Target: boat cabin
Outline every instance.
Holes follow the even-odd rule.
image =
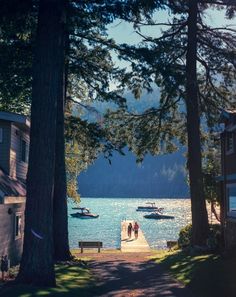
[[[0,243],[0,256],[7,255],[12,265],[17,264],[19,261],[21,256],[23,243],[24,215],[26,192],[26,188],[25,184],[28,167],[28,159],[29,141],[30,123],[29,119],[25,116],[13,113],[5,112],[0,112]]]
[[[74,207],[71,209],[75,210],[79,210],[75,213],[73,213],[69,214],[73,217],[82,218],[98,218],[99,216],[100,215],[92,214],[88,208],[82,207]]]

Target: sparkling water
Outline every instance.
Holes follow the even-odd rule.
[[[166,240],[177,240],[180,229],[191,222],[190,199],[149,199],[151,200],[136,198],[82,198],[81,200],[80,207],[86,207],[90,209],[91,213],[99,214],[99,218],[95,219],[83,219],[71,217],[70,213],[77,212],[71,208],[76,205],[70,202],[68,203],[69,220],[69,230],[70,248],[78,248],[78,242],[83,240],[102,241],[104,248],[120,248],[120,225],[121,221],[127,219],[127,220],[132,219],[138,222],[151,248],[162,248],[166,247]],[[159,220],[151,219],[147,219],[143,217],[146,212],[135,211],[138,206],[146,206],[147,201],[155,202],[157,207],[161,207],[164,208],[163,214],[175,216],[175,219],[165,219]]]

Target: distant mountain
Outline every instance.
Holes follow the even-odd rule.
[[[92,165],[86,171],[81,173],[79,177],[79,192],[84,197],[173,197],[189,197],[189,190],[186,182],[185,161],[182,151],[171,154],[154,157],[147,155],[141,165],[136,164],[135,156],[131,152],[127,152],[126,156],[122,156],[115,152],[110,166],[107,160],[101,157]],[[157,107],[160,95],[159,90],[157,89],[151,93],[144,92],[140,99],[136,100],[131,92],[126,92],[125,96],[127,99],[129,110],[133,112],[141,112],[152,107]],[[114,103],[100,102],[96,102],[91,105],[103,115],[107,108],[116,109],[117,107]],[[97,121],[97,113],[89,112],[84,116],[91,121]]]
[[[129,151],[125,157],[115,153],[112,159],[112,164],[110,165],[107,160],[101,157],[92,165],[86,171],[81,173],[78,179],[79,181],[79,191],[82,197],[127,197],[131,198],[136,197],[152,198],[159,197],[177,197],[175,198],[189,197],[189,189],[186,180],[186,174],[184,166],[185,161],[182,153],[178,152],[171,154],[154,157],[147,155],[144,161],[141,165],[136,165],[135,156]]]

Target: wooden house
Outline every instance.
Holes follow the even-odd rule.
[[[25,116],[7,112],[0,112],[0,255],[8,255],[11,264],[13,265],[19,262],[21,256],[23,244],[24,213],[26,193],[26,189],[25,184],[28,167],[29,134],[30,130],[30,121]]]
[[[221,176],[217,179],[220,181],[221,189],[221,199],[223,220],[225,229],[225,246],[227,250],[232,250],[236,251],[236,110],[224,110],[221,115],[221,122],[224,123],[224,130],[221,134]]]

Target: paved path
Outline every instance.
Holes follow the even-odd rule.
[[[134,225],[134,221],[132,220],[126,220],[121,222],[121,251],[124,252],[150,252],[150,248],[145,238],[141,229],[142,228],[139,228],[138,237],[139,238],[135,239],[133,230],[131,238],[129,238],[127,232],[129,223],[132,223],[132,227]]]
[[[147,258],[147,253],[121,253],[117,254],[92,254],[86,255],[93,258],[90,264],[93,273],[96,280],[96,287],[92,288],[86,297],[88,296],[99,297],[166,297],[194,297],[189,291],[189,290],[175,280],[167,273],[163,271],[162,267]]]

